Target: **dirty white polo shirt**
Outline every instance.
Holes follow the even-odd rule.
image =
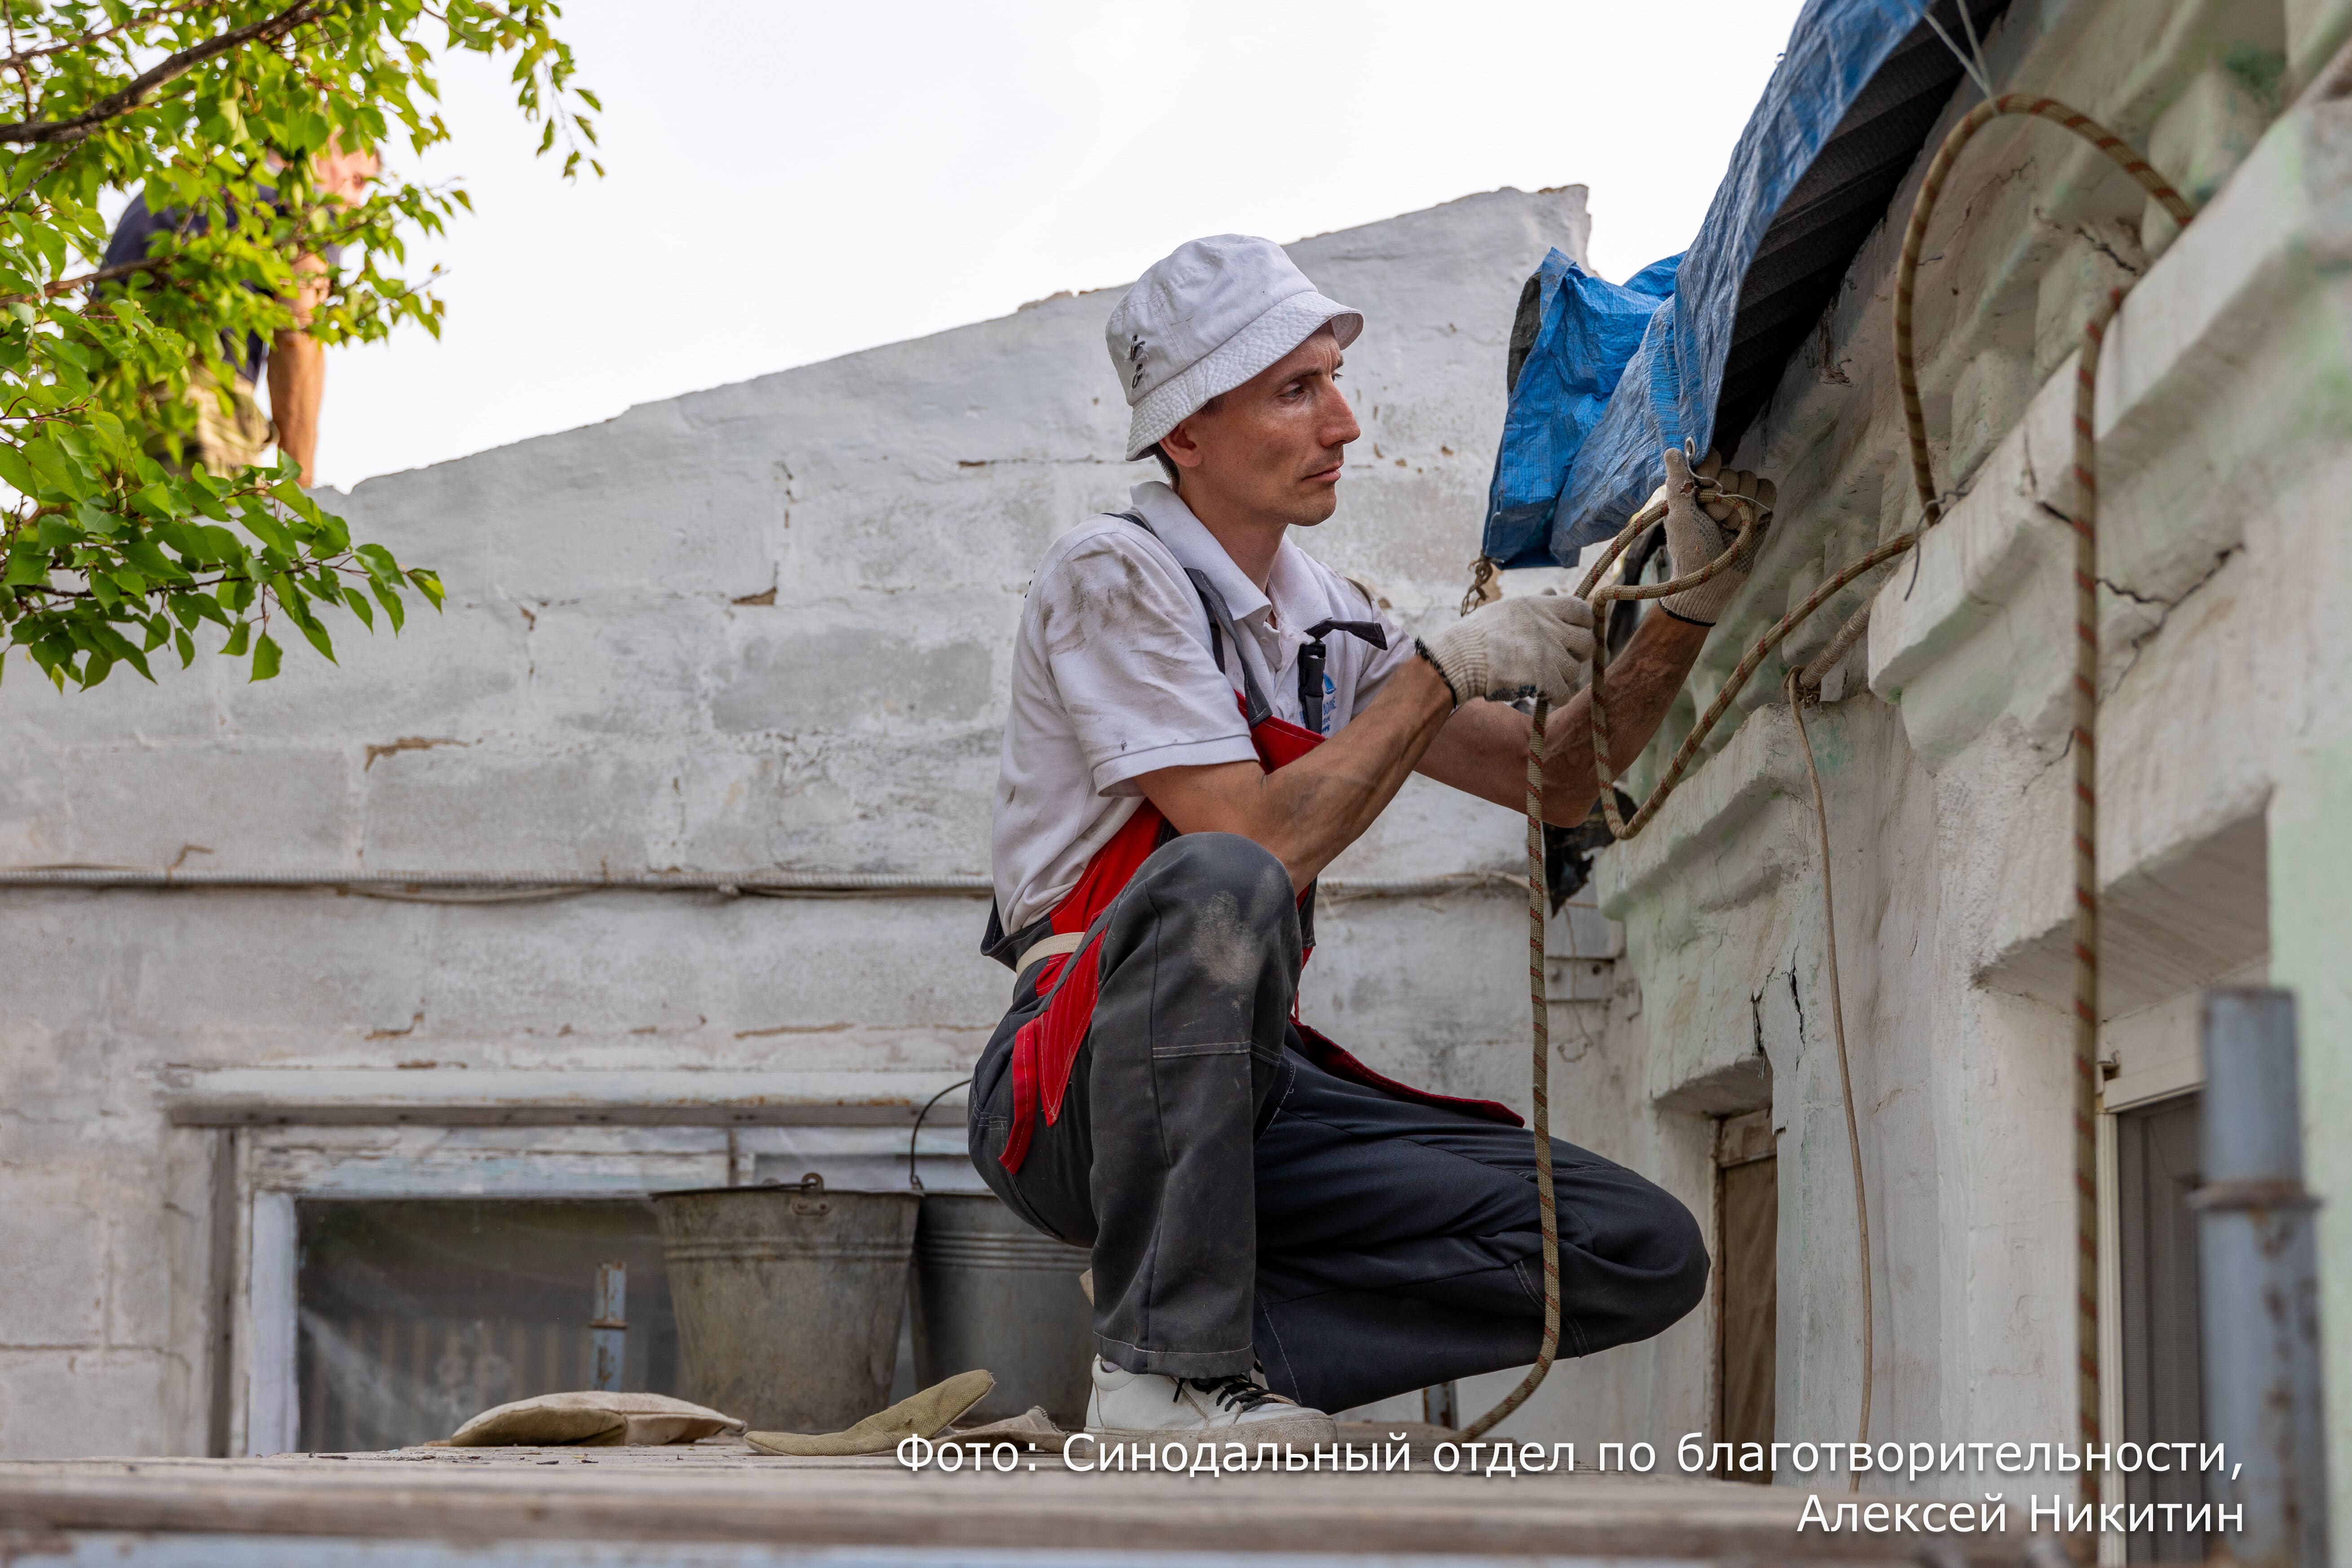
[[[1113,515],[1097,515],[1061,536],[1050,549],[1025,597],[1015,648],[1011,697],[992,826],[992,875],[1004,930],[1014,932],[1045,915],[1076,884],[1088,860],[1139,807],[1137,775],[1168,767],[1255,761],[1255,753],[1235,697],[1244,659],[1278,717],[1301,722],[1297,666],[1304,629],[1328,619],[1381,622],[1389,638],[1385,653],[1342,631],[1326,637],[1325,733],[1344,726],[1413,649],[1360,589],[1285,539],[1262,594],[1169,486],[1154,480],[1134,487],[1130,500],[1155,533]],[[1222,595],[1242,635],[1221,669],[1212,662],[1206,613],[1185,568],[1202,570]]]

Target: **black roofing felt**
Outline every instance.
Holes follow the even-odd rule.
[[[1959,59],[1924,19],[1882,65],[1841,121],[1769,225],[1742,283],[1730,347],[1718,394],[1714,445],[1731,453],[1780,380],[1786,366],[1832,300],[1859,249],[1882,220],[1904,221],[1886,210],[1965,73]],[[2011,0],[1969,0],[1969,14],[1979,40],[2005,12]],[[1932,16],[1961,47],[1968,47],[1958,0],[1937,0]]]

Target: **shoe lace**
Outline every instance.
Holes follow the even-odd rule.
[[[1183,1379],[1181,1383],[1177,1397],[1181,1397],[1181,1387],[1189,1387],[1210,1396],[1219,1408],[1245,1412],[1270,1401],[1280,1401],[1280,1396],[1245,1374],[1233,1374],[1221,1378]]]

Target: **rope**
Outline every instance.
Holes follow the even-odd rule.
[[[1528,826],[1529,941],[1528,971],[1533,1047],[1531,1120],[1536,1161],[1542,1266],[1543,1324],[1538,1356],[1520,1384],[1498,1404],[1462,1431],[1464,1439],[1476,1439],[1524,1404],[1546,1378],[1557,1354],[1560,1312],[1558,1226],[1548,1099],[1549,1038],[1545,969],[1547,893],[1542,816],[1544,739],[1549,704],[1540,697],[1535,703],[1528,738],[1526,807]]]
[[[1596,637],[1589,682],[1595,768],[1601,805],[1614,838],[1631,838],[1647,826],[1682,781],[1707,739],[1766,658],[1789,634],[1855,580],[1906,553],[1941,517],[1918,386],[1914,334],[1916,278],[1930,218],[1950,173],[1968,142],[1994,118],[2014,114],[2048,120],[2088,142],[2150,195],[2183,229],[2195,218],[2195,208],[2126,142],[2092,119],[2056,100],[2027,94],[2007,94],[1980,102],[1953,126],[1929,163],[1908,220],[1897,268],[1894,306],[1895,363],[1921,520],[1842,568],[1756,639],[1668,763],[1648,799],[1628,819],[1616,807],[1603,683],[1608,654],[1605,637]],[[2098,1256],[2095,1126],[2096,1085],[2098,889],[2095,846],[2095,742],[2099,670],[2096,594],[2095,389],[2103,337],[2125,294],[2117,288],[2098,303],[2085,325],[2077,376],[2074,442],[2076,668],[2070,745],[2074,756],[2074,1138],[2077,1226],[2078,1416],[2084,1444],[2095,1445],[2100,1428],[2097,1341]],[[1739,509],[1735,540],[1720,557],[1694,573],[1654,586],[1599,585],[1603,573],[1631,543],[1664,514],[1662,501],[1637,511],[1588,573],[1577,593],[1597,605],[1624,599],[1655,599],[1697,585],[1752,556],[1758,520],[1752,502],[1727,495]],[[1851,1141],[1855,1153],[1858,1226],[1866,1268],[1867,1224],[1841,1014],[1837,1032]],[[1823,650],[1842,658],[1867,623],[1857,611]],[[1824,885],[1827,891],[1826,815],[1809,739],[1805,747],[1824,838]],[[1865,1394],[1871,1379],[1869,1296],[1864,1290]],[[2098,1501],[2098,1481],[2084,1471],[2084,1500]],[[1833,928],[1829,938],[1833,1005],[1837,989]],[[1475,1428],[1480,1432],[1524,1396],[1524,1391]],[[1826,671],[1834,660],[1822,657],[1798,679]]]
[[[2098,1444],[2101,1425],[2098,1345],[2099,1255],[2095,1140],[2097,1028],[2099,1016],[2095,744],[2099,671],[2097,609],[2095,391],[2103,339],[2125,291],[2116,288],[2097,304],[2087,321],[2078,363],[2074,416],[2075,667],[2071,744],[2074,759],[2074,1067],[2073,1110],[2076,1223],[2076,1334],[2079,1429],[2085,1447]],[[1896,366],[1923,530],[1938,518],[1912,337],[1916,271],[1933,207],[1960,152],[1982,127],[2000,115],[2019,114],[2049,120],[2092,143],[2154,197],[2183,229],[2195,218],[2195,208],[2126,144],[2091,118],[2051,99],[2012,93],[1980,103],[1953,127],[1930,165],[1906,229],[1894,305]],[[2101,1493],[2097,1477],[2085,1467],[2082,1482],[2084,1501],[2095,1504]]]
[[[1831,847],[1824,790],[1803,714],[1805,700],[1799,689],[1801,671],[1791,668],[1787,677],[1788,696],[1811,781],[1821,844],[1824,923],[1832,1021],[1852,1169],[1858,1242],[1858,1268],[1863,1325],[1863,1375],[1856,1443],[1867,1446],[1873,1399],[1874,1360],[1874,1310],[1865,1184],[1845,1032],[1835,926]],[[1860,1472],[1850,1468],[1850,1491],[1858,1491]]]
[[[1496,581],[1500,570],[1500,563],[1494,558],[1482,553],[1470,563],[1472,577],[1460,605],[1459,614],[1465,616],[1503,595],[1500,584]]]
[[[2090,118],[2052,99],[2012,93],[1979,103],[1948,134],[1926,173],[1906,231],[1897,270],[1894,305],[1895,365],[1915,483],[1922,506],[1921,531],[1939,520],[1942,508],[1934,488],[1914,351],[1914,310],[1916,277],[1931,214],[1960,152],[1987,123],[2006,113],[2049,119],[2092,143],[2159,202],[2183,228],[2194,217],[2194,209],[2125,142]],[[2077,472],[2082,474],[2089,437],[2077,433]]]

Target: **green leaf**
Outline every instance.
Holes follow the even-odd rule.
[[[117,547],[123,557],[151,580],[163,582],[188,580],[189,574],[165,557],[150,538],[135,534],[120,542]]]
[[[257,506],[244,509],[237,519],[247,530],[259,539],[267,548],[281,555],[289,556],[295,552],[294,542],[281,525],[262,508]]]
[[[185,669],[193,664],[195,652],[194,642],[185,630],[175,630],[173,635],[173,646],[180,658],[182,669]]]
[[[184,510],[170,488],[162,484],[148,484],[130,497],[130,504],[144,515],[159,522],[175,521]]]
[[[229,635],[221,650],[223,657],[235,658],[243,656],[247,651],[251,627],[251,622],[238,621],[232,628]]]
[[[306,616],[297,624],[308,641],[331,663],[336,662],[329,635],[315,615]]]
[[[110,626],[101,623],[89,628],[92,638],[107,657],[114,660],[129,664],[152,683],[153,679],[146,661],[143,651],[131,643]]]
[[[273,638],[264,632],[256,641],[249,684],[273,679],[278,672],[281,660],[281,650]]]
[[[391,587],[379,581],[372,580],[368,587],[384,609],[395,635],[402,630],[404,620],[404,609],[396,587]]]
[[[401,579],[401,571],[389,551],[375,543],[362,543],[354,547],[353,552],[375,581],[397,584]]]
[[[0,443],[0,479],[22,494],[33,495],[38,488],[38,482],[22,450],[13,445]]]
[[[342,589],[342,596],[352,613],[368,630],[373,631],[374,624],[373,610],[367,598],[356,586],[345,585]]]
[[[441,608],[444,598],[443,587],[436,575],[427,570],[420,568],[409,571],[406,574],[408,579],[437,611]]]
[[[69,454],[63,452],[50,432],[52,438],[30,439],[19,449],[30,465],[35,476],[34,490],[46,499],[49,496],[73,494],[86,488],[86,479],[73,463]]]
[[[193,525],[188,531],[198,541],[204,558],[208,561],[228,563],[243,561],[247,553],[245,546],[229,529],[211,524]]]
[[[47,551],[20,539],[9,551],[5,583],[8,587],[35,586],[46,584],[48,560]]]

